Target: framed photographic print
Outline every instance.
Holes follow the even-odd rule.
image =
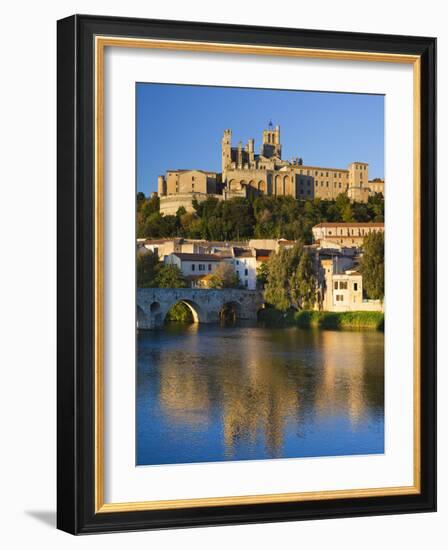
[[[434,511],[436,506],[435,401],[436,360],[435,109],[435,38],[429,38],[75,15],[58,22],[58,528],[74,534],[129,530]]]

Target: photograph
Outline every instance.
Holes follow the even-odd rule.
[[[384,373],[385,341],[385,207],[384,138],[385,95],[373,94],[135,82],[136,265],[136,307],[135,318],[136,352],[136,463],[138,467],[209,462],[338,457],[353,455],[380,455],[385,453]]]

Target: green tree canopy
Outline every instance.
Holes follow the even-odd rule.
[[[137,254],[136,270],[137,272],[137,286],[145,288],[146,287],[154,287],[154,280],[157,274],[157,270],[159,263],[159,259],[156,253],[149,251]]]
[[[286,311],[291,308],[298,309],[311,309],[315,301],[316,289],[316,278],[313,269],[311,258],[304,248],[303,244],[300,240],[290,249],[282,248],[276,253],[272,253],[267,264],[268,270],[267,282],[265,286],[264,297],[267,303],[282,311]]]
[[[215,289],[231,288],[235,288],[239,286],[239,280],[237,275],[230,264],[222,262],[218,264],[216,269],[210,276],[208,282],[208,287]]]
[[[360,264],[363,277],[363,288],[367,297],[373,299],[384,299],[384,233],[380,232],[373,232],[365,237],[363,243],[363,253]]]
[[[257,269],[257,273],[256,277],[257,283],[257,288],[262,289],[264,289],[267,282],[268,278],[269,271],[267,262],[262,262],[258,268]]]
[[[185,279],[181,271],[177,266],[173,265],[160,264],[157,274],[154,280],[154,286],[158,288],[182,288],[187,287]]]
[[[380,193],[370,197],[367,203],[352,203],[344,192],[334,200],[325,200],[318,198],[310,200],[301,200],[286,196],[263,196],[247,198],[240,197],[227,200],[219,200],[215,197],[209,197],[204,201],[193,200],[194,212],[186,212],[185,207],[180,207],[175,216],[159,214],[159,199],[156,195],[147,200],[140,192],[137,197],[137,236],[146,238],[179,237],[226,241],[231,240],[246,240],[252,238],[285,238],[291,240],[300,240],[309,245],[312,241],[312,226],[322,222],[384,222],[384,198]]]

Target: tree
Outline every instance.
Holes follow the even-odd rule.
[[[286,311],[291,308],[298,309],[310,309],[314,304],[316,297],[316,279],[313,268],[311,258],[304,248],[303,244],[300,240],[290,249],[282,248],[276,253],[272,253],[268,262],[268,275],[264,293],[264,297],[267,303],[282,311]]]
[[[141,200],[141,196],[139,193],[137,196],[137,205],[138,211],[142,212],[142,214],[146,217],[154,213],[159,212],[160,204],[160,198],[155,195],[148,199]]]
[[[154,286],[158,288],[183,288],[187,286],[185,279],[180,269],[176,265],[172,265],[160,264],[157,274],[154,280]]]
[[[177,217],[180,218],[188,212],[184,206],[180,206],[177,211],[176,214]]]
[[[298,200],[288,196],[279,196],[265,195],[249,198],[238,197],[227,200],[218,200],[214,195],[200,202],[193,198],[192,204],[195,211],[188,213],[182,205],[177,211],[176,216],[160,214],[159,205],[160,199],[155,195],[148,199],[140,192],[137,197],[137,236],[146,238],[181,237],[223,241],[255,238],[285,238],[291,240],[301,240],[306,244],[312,243],[312,226],[322,222],[378,222],[384,220],[384,198],[380,193],[370,197],[367,203],[352,203],[346,193],[341,193],[334,201],[315,198],[311,200]]]
[[[137,256],[136,266],[137,276],[137,286],[142,288],[153,287],[154,285],[154,280],[157,274],[157,270],[159,263],[159,259],[157,254],[152,252],[148,250],[148,251],[140,253]]]
[[[375,193],[374,195],[369,197],[367,205],[369,211],[370,221],[379,222],[384,222],[384,196],[380,193]]]
[[[381,232],[373,232],[365,237],[363,243],[363,253],[360,264],[363,277],[363,288],[368,298],[382,300],[384,297],[384,234]]]
[[[262,262],[258,268],[256,277],[257,283],[257,288],[262,289],[264,289],[267,282],[269,272],[267,262]]]
[[[216,269],[210,276],[208,282],[208,287],[216,289],[231,288],[235,288],[239,286],[239,280],[238,276],[234,271],[231,265],[224,262],[218,264]]]
[[[202,224],[201,220],[196,213],[186,213],[180,216],[180,231],[181,235],[186,237],[193,238],[201,238],[202,232]]]
[[[353,210],[352,206],[349,202],[343,209],[342,212],[342,221],[346,223],[349,222],[353,222],[354,220]]]

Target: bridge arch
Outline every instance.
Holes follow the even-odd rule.
[[[227,301],[222,304],[219,313],[219,318],[220,322],[225,323],[233,323],[241,317],[241,304],[237,301]]]
[[[137,328],[147,328],[149,325],[149,319],[143,308],[138,305],[137,304],[136,314],[137,320],[136,318]]]
[[[199,323],[204,321],[204,313],[202,309],[195,301],[188,299],[180,299],[170,305],[165,315],[165,321],[168,314],[171,310],[174,307],[178,304],[183,304],[188,308],[192,315],[193,323]]]

